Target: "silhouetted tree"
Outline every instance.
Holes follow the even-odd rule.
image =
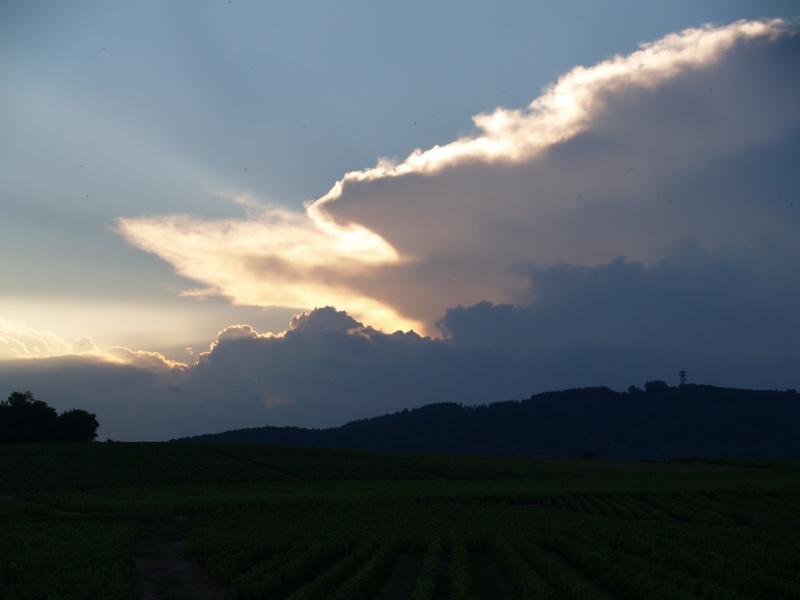
[[[670,389],[668,385],[664,381],[660,380],[647,381],[644,386],[645,392],[649,393],[664,392]]]
[[[19,443],[53,441],[91,441],[95,439],[98,425],[95,415],[79,409],[68,411],[59,416],[56,410],[43,401],[35,399],[30,391],[23,392],[13,391],[6,401],[0,402],[0,443]]]
[[[56,430],[58,440],[63,441],[92,441],[96,439],[99,425],[95,415],[86,411],[79,409],[72,409],[59,415]]]
[[[4,442],[37,442],[52,439],[55,431],[57,411],[42,401],[35,399],[30,391],[22,392],[15,391],[11,393],[7,401],[0,402],[0,440]]]

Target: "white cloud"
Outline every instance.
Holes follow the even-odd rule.
[[[51,331],[41,331],[28,327],[24,323],[0,319],[0,360],[50,356],[72,352],[70,346]]]
[[[89,337],[83,337],[75,340],[70,344],[70,352],[78,354],[85,352],[95,352],[99,349]]]
[[[385,323],[409,324],[390,307],[373,298],[359,296],[354,287],[360,278],[369,278],[380,266],[401,262],[394,250],[379,237],[356,225],[340,227],[330,223],[315,222],[302,215],[272,207],[247,220],[204,221],[184,215],[118,220],[118,231],[133,243],[155,252],[173,265],[179,274],[209,284],[208,288],[187,291],[188,296],[222,295],[239,304],[272,306],[309,307],[319,298],[355,306],[357,311]]]
[[[138,350],[134,350],[124,347],[118,346],[114,346],[105,349],[100,353],[100,357],[126,365],[157,370],[166,369],[184,370],[187,366],[185,364],[167,359],[162,354],[155,352]]]
[[[305,312],[292,318],[290,322],[290,330],[295,331],[309,333],[317,333],[327,331],[336,331],[345,333],[363,328],[363,324],[361,324],[344,312],[338,311],[331,307],[324,307],[326,308],[316,309],[310,313]]]
[[[181,369],[187,365],[167,359],[159,353],[134,350],[117,346],[102,348],[97,347],[90,337],[81,337],[69,343],[52,331],[34,329],[21,322],[0,319],[0,362],[21,359],[44,359],[58,357],[73,357],[78,356],[108,362],[159,369],[163,367]]]

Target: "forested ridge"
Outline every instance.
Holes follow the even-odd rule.
[[[654,459],[682,456],[800,457],[800,397],[795,390],[778,391],[729,388],[687,383],[672,387],[661,381],[650,381],[642,389],[632,386],[623,393],[604,387],[581,388],[535,394],[530,399],[469,406],[453,402],[431,404],[419,408],[351,422],[339,427],[324,429],[270,426],[236,430],[181,439],[175,441],[234,441],[296,446],[316,446],[384,450],[436,451],[492,455],[587,456]]]

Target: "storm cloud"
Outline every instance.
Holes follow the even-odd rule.
[[[441,146],[415,152],[401,162],[382,159],[375,168],[348,173],[324,196],[308,204],[305,216],[269,207],[242,220],[200,220],[178,215],[119,220],[118,229],[130,242],[170,262],[178,273],[208,286],[190,293],[223,295],[235,303],[306,308],[330,303],[376,327],[389,330],[400,328],[436,335],[434,323],[447,307],[484,301],[520,303],[530,282],[519,270],[523,264],[597,266],[621,256],[650,265],[680,240],[690,236],[709,252],[748,247],[766,238],[796,238],[797,211],[792,209],[787,178],[796,182],[796,159],[775,178],[774,169],[751,163],[753,152],[779,149],[787,153],[797,143],[800,121],[800,82],[795,75],[800,49],[796,24],[775,20],[687,30],[648,44],[629,56],[616,56],[592,67],[578,67],[563,76],[524,109],[499,108],[473,118],[477,133]]]

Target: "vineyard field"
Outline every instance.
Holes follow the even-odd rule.
[[[175,559],[202,571],[214,585],[212,598],[275,599],[505,599],[800,598],[800,461],[703,459],[639,462],[517,457],[500,458],[439,454],[375,452],[215,443],[56,443],[0,446],[0,598],[137,598],[145,584],[157,587],[168,583],[142,582],[142,540],[178,550]]]

